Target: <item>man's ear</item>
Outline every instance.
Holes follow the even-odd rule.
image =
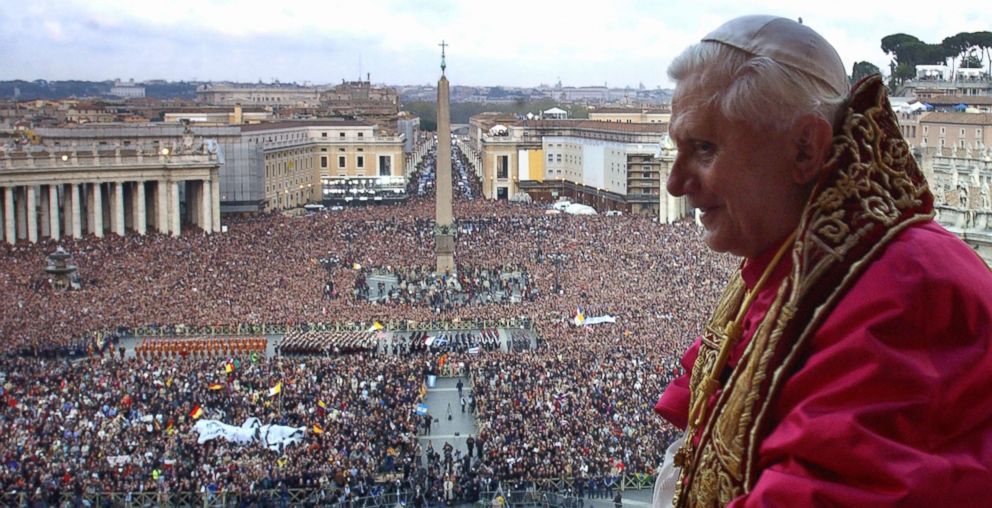
[[[793,144],[789,149],[794,158],[793,180],[798,184],[804,185],[816,179],[829,154],[832,143],[832,127],[826,120],[808,113],[797,120],[792,129],[790,138]]]

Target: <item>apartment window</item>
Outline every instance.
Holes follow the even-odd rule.
[[[504,155],[502,156],[497,156],[497,179],[504,179],[508,178],[508,170],[509,156]]]
[[[945,127],[940,127],[940,132],[939,130],[940,136],[944,136],[946,134],[946,130]]]
[[[345,148],[339,148],[339,150],[337,151],[341,152],[345,152]]]
[[[362,132],[358,132],[358,136],[359,138],[363,138],[364,137],[364,133]]]
[[[966,128],[961,128],[960,131],[960,137],[962,138],[966,136],[965,129]]]
[[[356,159],[356,167],[362,169],[360,168],[364,168],[364,156],[357,156]]]
[[[324,169],[328,168],[328,157],[326,156],[321,156],[320,159],[320,166],[323,170]]]
[[[345,168],[346,166],[346,156],[339,156],[338,159],[338,168]]]
[[[551,163],[552,162],[554,161],[554,155],[550,153],[547,156],[547,162]]]
[[[345,133],[344,132],[340,132],[339,134],[339,138],[343,138],[345,137]]]
[[[928,135],[928,126],[924,125],[923,128],[923,134],[924,136]]]
[[[556,157],[556,161],[557,163],[561,163],[562,162],[562,158],[561,154],[557,154]]]
[[[975,131],[975,137],[976,139],[980,139],[982,136],[982,130],[981,128],[977,128]]]

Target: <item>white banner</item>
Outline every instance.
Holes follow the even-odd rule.
[[[616,323],[616,318],[612,316],[608,315],[586,318],[585,323],[586,326],[603,323]]]
[[[277,425],[261,425],[257,418],[253,417],[247,419],[240,427],[223,423],[216,420],[199,420],[194,427],[194,431],[199,433],[198,443],[201,444],[216,438],[222,438],[230,442],[248,444],[256,441],[256,431],[261,445],[271,450],[278,450],[281,444],[284,447],[302,441],[305,433],[305,427],[292,427]]]

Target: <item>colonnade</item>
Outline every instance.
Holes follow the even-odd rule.
[[[185,222],[207,232],[220,231],[219,182],[215,172],[210,179],[121,181],[9,185],[0,187],[0,218],[0,238],[11,245],[23,239],[33,243],[43,238],[57,240],[64,236],[78,238],[87,233],[101,238],[106,234],[125,235],[128,230],[143,235],[149,230],[178,237]]]

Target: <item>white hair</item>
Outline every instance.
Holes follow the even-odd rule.
[[[687,48],[669,66],[668,75],[676,84],[676,96],[696,96],[698,106],[714,106],[727,118],[778,131],[789,128],[802,116],[812,114],[822,118],[833,126],[837,124],[837,118],[847,99],[849,87],[840,95],[824,82],[804,72],[779,63],[767,57],[757,56],[725,44],[705,40]]]

